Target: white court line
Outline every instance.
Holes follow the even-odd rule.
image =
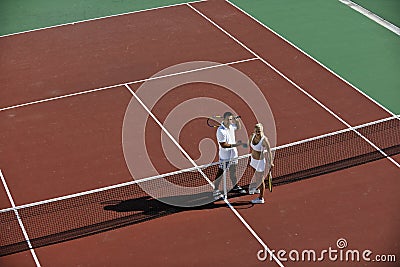
[[[55,28],[64,26],[73,25],[81,23],[87,22],[104,19],[116,17],[126,15],[143,12],[150,11],[179,6],[188,4],[186,3],[181,3],[179,4],[175,4],[164,6],[159,7],[151,8],[135,11],[123,13],[112,15],[95,18],[83,20],[61,24],[45,27],[14,33],[2,35],[0,35],[0,38],[6,37],[23,34],[38,31]],[[193,1],[187,3],[194,3],[206,1],[207,0],[196,0],[198,1]]]
[[[367,9],[349,0],[338,0],[342,3],[362,14],[387,29],[400,36],[400,28],[388,21]]]
[[[150,177],[139,179],[132,181],[122,183],[99,188],[86,191],[63,196],[22,205],[18,206],[14,208],[7,208],[0,210],[0,213],[27,208],[64,200],[87,195],[126,186],[149,181],[165,177],[172,175],[191,172],[197,170],[198,168],[202,169],[214,165],[219,164],[219,162],[213,162],[213,163],[201,165],[201,166],[185,169]],[[337,135],[345,132],[352,131],[349,127],[344,129],[340,130],[317,136],[290,143],[285,144],[272,148],[271,150],[275,151],[300,144],[309,142],[331,136]],[[353,127],[353,128],[357,129],[387,121],[397,118],[398,119],[400,115],[389,117],[375,121],[363,124]],[[246,154],[238,157],[241,159],[250,157],[250,154]]]
[[[354,89],[359,93],[381,108],[385,111],[391,115],[395,115],[394,113],[374,99],[358,88],[354,85],[349,82],[326,66],[320,62],[288,40],[266,25],[236,5],[232,3],[228,0],[225,1],[227,2],[240,11],[252,19],[265,28],[273,33],[293,47],[299,51],[318,64],[336,77]]]
[[[277,73],[283,78],[290,83],[300,91],[324,109],[347,127],[352,129],[353,131],[367,142],[378,151],[399,168],[400,168],[400,164],[394,160],[378,147],[355,129],[348,123],[327,107],[309,93],[298,85],[296,83],[286,76],[271,64],[261,57],[256,53],[245,45],[231,34],[224,29],[205,15],[195,8],[189,4],[187,4],[190,8],[209,22],[228,36],[240,45],[249,52],[251,53],[265,64],[272,69]]]
[[[240,60],[232,62],[226,63],[217,64],[212,66],[189,70],[175,73],[158,76],[139,80],[127,82],[122,83],[99,88],[92,89],[75,93],[68,94],[56,97],[49,98],[30,102],[25,103],[11,106],[2,108],[0,108],[0,112],[13,109],[32,105],[65,98],[75,96],[91,93],[104,90],[111,89],[116,87],[123,86],[126,84],[134,84],[154,80],[190,73],[215,68],[237,64],[251,61],[259,59],[257,58],[250,58],[248,59]]]
[[[19,225],[23,233],[25,239],[27,243],[33,258],[35,262],[36,266],[40,267],[41,266],[34,250],[32,246],[28,235],[24,226],[21,218],[20,217],[14,201],[12,197],[4,177],[2,172],[0,168],[0,177],[4,187],[7,195],[12,206],[15,214],[17,218]],[[7,229],[3,229],[4,231]]]

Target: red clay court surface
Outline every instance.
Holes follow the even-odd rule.
[[[208,61],[228,64],[249,76],[258,86],[271,106],[277,129],[277,146],[348,128],[345,124],[300,90],[304,90],[348,124],[354,126],[394,116],[278,36],[227,2],[209,1],[140,12],[0,38],[0,49],[4,51],[1,62],[0,120],[2,127],[0,138],[0,167],[16,206],[131,181],[131,176],[125,162],[121,142],[123,118],[132,95],[124,83],[135,91],[142,83],[138,81],[148,78],[163,69],[176,64],[193,61]],[[245,196],[229,200],[247,223],[271,249],[314,249],[318,251],[335,246],[338,238],[346,238],[349,248],[362,250],[369,249],[375,253],[400,255],[399,209],[400,197],[396,190],[400,185],[399,168],[386,158],[377,161],[275,188],[273,194],[267,194],[267,204],[254,206],[247,202],[255,196]],[[263,247],[238,218],[222,201],[216,207],[180,212],[164,217],[69,241],[33,249],[42,266],[278,266],[276,262],[259,261],[256,254]],[[239,99],[226,97],[227,92],[215,85],[194,83],[182,86],[168,93],[152,111],[160,121],[164,121],[169,111],[184,100],[205,96],[225,101],[239,110],[245,124],[250,129],[255,121],[250,109]],[[192,158],[199,158],[198,141],[206,137],[215,138],[215,129],[205,127],[202,123],[192,122],[184,128],[179,141]],[[159,161],[158,170],[163,173],[175,170],[162,156],[159,137],[162,130],[153,120],[146,125],[149,140],[155,144],[149,155]],[[396,263],[326,261],[322,262],[281,262],[285,266],[396,266]],[[0,258],[0,266],[36,266],[29,250]],[[0,209],[12,207],[3,186],[0,190]],[[400,163],[398,154],[392,158]],[[139,132],[145,125],[137,125]],[[25,225],[29,237],[29,225]]]

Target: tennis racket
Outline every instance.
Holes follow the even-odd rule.
[[[222,116],[217,115],[215,116],[214,116],[207,118],[207,125],[210,127],[214,128],[218,128],[220,126],[223,119]]]
[[[217,115],[213,115],[215,116],[212,116],[208,118],[207,119],[207,124],[209,127],[218,128],[221,124],[223,120],[223,116]],[[237,119],[241,117],[239,116],[234,117]]]
[[[272,186],[273,188],[272,183],[272,166],[268,173],[267,178],[268,176],[268,187],[270,192],[272,192]]]
[[[217,115],[207,118],[207,124],[208,126],[213,128],[217,128],[221,125],[223,118],[223,117],[219,115]],[[247,148],[249,146],[245,143],[241,143],[241,146],[243,146],[243,148]],[[240,118],[240,116],[236,116],[236,118]],[[240,142],[242,141],[237,141]]]

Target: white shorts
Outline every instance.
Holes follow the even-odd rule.
[[[238,163],[238,159],[236,158],[232,159],[219,159],[219,168],[224,169],[224,164],[226,169],[230,167],[232,165],[237,165]]]
[[[254,171],[260,172],[264,172],[266,167],[266,163],[265,158],[261,160],[257,160],[252,157],[251,158],[250,166],[254,168],[256,170]]]
[[[238,152],[236,148],[236,146],[234,149],[228,150],[229,152],[229,158],[221,158],[221,152],[220,155],[219,161],[220,163],[219,165],[221,169],[224,168],[224,164],[222,163],[225,163],[225,168],[230,168],[228,167],[232,164],[238,164]]]

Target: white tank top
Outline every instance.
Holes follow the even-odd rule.
[[[263,141],[265,137],[264,135],[259,142],[259,144],[258,142],[255,146],[253,143],[253,140],[255,136],[254,133],[250,143],[253,150],[260,152],[261,152],[265,149],[264,148],[262,145]]]

